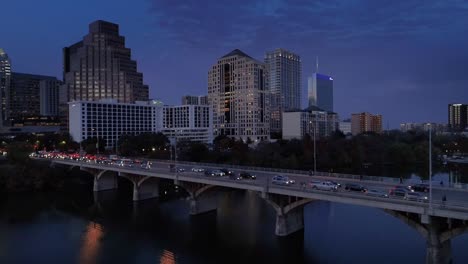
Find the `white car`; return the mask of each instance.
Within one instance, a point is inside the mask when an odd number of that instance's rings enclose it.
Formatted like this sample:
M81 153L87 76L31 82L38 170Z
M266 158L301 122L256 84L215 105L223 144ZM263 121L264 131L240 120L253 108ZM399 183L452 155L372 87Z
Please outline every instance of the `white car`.
M309 185L312 189L318 190L333 191L337 191L338 186L330 182L326 181L324 182L310 182Z
M202 168L195 167L190 170L193 172L202 172L206 171Z
M281 175L277 175L272 178L272 184L283 185L289 185L294 184L294 181L289 179L289 178L290 177Z

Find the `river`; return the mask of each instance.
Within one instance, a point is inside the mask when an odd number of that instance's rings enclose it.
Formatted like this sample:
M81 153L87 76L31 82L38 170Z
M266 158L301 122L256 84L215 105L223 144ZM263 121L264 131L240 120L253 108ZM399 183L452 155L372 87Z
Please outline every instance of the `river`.
M3 195L0 204L0 263L78 263L82 264L107 263L159 263L163 264L182 263L378 263L425 263L425 241L416 231L399 220L378 209L319 201L308 204L304 210L305 230L283 238L274 236L275 211L254 192L231 190L221 197L217 211L197 216L189 216L187 201L167 186L160 199L141 202L136 205L131 202L131 186L123 184L118 190L101 193L97 198L93 196L89 182L85 184L76 184L66 192ZM452 251L454 263L468 263L468 233L452 239Z

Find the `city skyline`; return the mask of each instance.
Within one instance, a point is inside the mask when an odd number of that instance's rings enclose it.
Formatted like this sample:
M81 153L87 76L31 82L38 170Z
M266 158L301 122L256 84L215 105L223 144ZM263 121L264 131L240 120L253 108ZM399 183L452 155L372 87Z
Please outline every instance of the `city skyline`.
M386 4L361 1L352 4L345 1L324 2L318 1L307 4L300 4L296 1L242 2L235 6L228 5L217 14L221 3L213 3L205 12L199 7L186 9L194 4L190 1L178 4L150 1L132 5L123 1L112 2L112 8L107 8L110 2L95 3L90 1L94 8L88 9L85 0L82 6L69 6L65 3L39 4L43 13L26 13L28 18L20 21L18 17L13 16L24 4L9 2L5 4L5 18L16 26L0 28L2 47L11 59L13 71L45 75L62 76L61 48L73 43L87 33L87 25L100 18L120 25L122 35L126 36L127 44L145 77L144 82L150 86L150 98L159 98L169 104L175 104L183 94L204 95L207 87L206 73L217 56L238 48L257 59L261 59L266 51L281 48L290 50L301 56L303 62L302 95L302 107L306 105L306 77L313 72L316 56L320 57L320 71L335 76L335 110L342 119L349 118L351 113L365 111L381 113L392 128L397 128L400 122L447 122L446 108L449 103L466 103L463 98L468 98L468 77L464 71L468 63L468 51L464 48L468 42L465 25L468 9L465 3L454 1L427 1L423 3L395 1ZM245 10L240 17L226 22L221 18ZM291 15L296 14L286 23L278 24L282 17ZM34 23L39 29L33 32L29 31L30 23ZM178 78L179 71L187 72L184 78ZM33 11L38 4L31 1L29 5ZM32 49L30 43L41 43ZM361 14L360 19L354 20L357 14Z

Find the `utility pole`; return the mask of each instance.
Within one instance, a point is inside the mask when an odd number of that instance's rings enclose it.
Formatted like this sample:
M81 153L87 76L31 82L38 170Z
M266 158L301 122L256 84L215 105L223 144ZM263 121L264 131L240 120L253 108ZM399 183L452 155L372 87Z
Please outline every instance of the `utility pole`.
M318 115L316 111L315 117L314 134L314 143L313 141L314 149L314 175L316 175L316 146L316 133L317 127L318 121L317 123Z
M432 127L430 123L429 124L429 208L433 209L432 208L432 152L431 154L432 148Z

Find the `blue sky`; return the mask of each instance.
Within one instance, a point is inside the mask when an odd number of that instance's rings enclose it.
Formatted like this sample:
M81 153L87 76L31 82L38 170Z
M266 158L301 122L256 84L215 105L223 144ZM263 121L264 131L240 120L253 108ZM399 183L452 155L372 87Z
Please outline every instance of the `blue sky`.
M315 68L315 57L319 56L321 72L333 76L335 81L335 109L344 119L354 112L366 111L383 114L385 126L396 127L401 122L421 122L426 121L447 122L447 104L453 102L468 103L468 1L454 0L379 0L329 0L325 1L301 0L243 0L233 1L211 0L198 1L144 0L127 1L113 0L54 1L15 0L2 3L2 17L3 25L0 29L0 46L11 56L13 71L62 77L62 48L81 40L88 30L88 24L97 19L118 23L140 71L144 73L144 82L150 85L150 96L171 104L178 104L182 94L206 95L207 72L219 57L237 48L262 61L265 52L280 47L300 54L303 64L303 105L306 105L306 79Z

